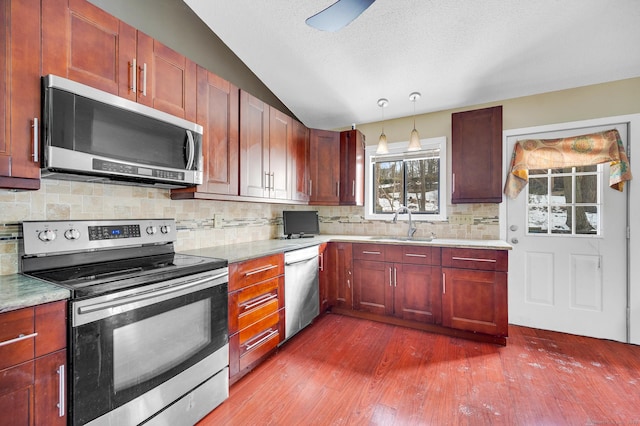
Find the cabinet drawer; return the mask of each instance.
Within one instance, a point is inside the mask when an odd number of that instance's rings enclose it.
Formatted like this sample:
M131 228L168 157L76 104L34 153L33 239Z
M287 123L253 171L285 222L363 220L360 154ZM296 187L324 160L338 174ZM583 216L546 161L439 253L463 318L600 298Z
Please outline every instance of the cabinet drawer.
M279 343L280 338L277 326L276 326L255 337L255 341L252 341L251 345L243 345L241 348L240 367L240 371L250 366L262 358L271 351L276 348Z
M0 370L29 360L34 358L35 352L35 341L37 335L35 331L34 308L26 308L0 314Z
M35 356L37 357L66 348L66 332L67 316L66 301L60 301L39 305L35 307L35 329L38 334L35 341L36 345L35 352Z
M442 248L442 266L452 268L481 270L494 271L507 271L508 267L508 252L504 250L464 249L460 248Z
M279 309L279 278L275 278L265 282L254 285L239 292L237 305L238 321L238 329L241 330L261 319L275 312Z
M412 245L401 246L402 248L399 259L394 259L394 262L409 264L432 265L440 265L441 255L440 248L435 247Z
M242 262L232 263L229 267L229 274L230 278L229 287L229 291L234 291L258 282L280 275L284 274L284 259L283 254L276 254Z
M239 331L240 354L242 355L245 351L250 350L255 343L260 340L260 336L264 337L267 331L272 330L278 331L278 326L280 318L280 312L278 311Z
M358 243L354 243L352 246L352 255L353 259L364 260L381 261L385 261L387 246L380 244Z

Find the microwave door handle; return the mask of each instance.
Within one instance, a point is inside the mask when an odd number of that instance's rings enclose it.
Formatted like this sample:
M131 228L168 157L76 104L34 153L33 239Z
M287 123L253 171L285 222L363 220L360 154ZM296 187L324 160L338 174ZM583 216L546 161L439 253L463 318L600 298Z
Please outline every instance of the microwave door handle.
M189 151L187 164L186 167L187 170L191 170L194 161L195 153L195 144L192 132L190 130L186 130L188 145L188 151Z

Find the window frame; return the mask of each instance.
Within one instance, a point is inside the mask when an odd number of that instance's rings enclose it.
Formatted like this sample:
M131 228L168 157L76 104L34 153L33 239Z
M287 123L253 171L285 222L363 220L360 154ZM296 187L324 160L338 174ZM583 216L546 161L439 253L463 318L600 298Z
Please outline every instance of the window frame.
M439 191L438 195L439 205L439 214L420 213L412 215L412 220L428 222L443 221L447 221L447 200L446 196L447 180L447 141L445 136L431 138L421 139L422 150L427 151L438 149L440 150L439 185ZM373 194L373 171L376 154L377 145L368 145L365 149L365 199L364 203L365 209L365 219L370 220L375 220L390 221L393 217L393 213L374 213ZM408 141L388 143L389 153L383 155L397 155L401 158L408 158L416 156L416 151L407 151ZM406 216L406 212L400 216ZM405 153L406 157L401 156Z

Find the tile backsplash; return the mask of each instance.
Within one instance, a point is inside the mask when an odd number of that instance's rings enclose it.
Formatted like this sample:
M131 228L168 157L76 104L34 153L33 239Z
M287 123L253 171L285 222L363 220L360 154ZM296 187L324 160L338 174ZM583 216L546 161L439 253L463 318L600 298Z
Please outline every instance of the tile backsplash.
M385 235L403 235L406 230L406 222L364 221L362 207L334 207L200 200L171 200L169 190L131 186L43 179L40 190L20 192L0 190L0 275L8 275L18 272L18 244L20 240L20 222L27 220L66 220L148 218L175 218L177 229L176 250L181 250L282 237L282 209L313 209L319 211L321 234ZM433 232L438 238L499 239L498 205L489 204L448 205L449 214L467 214L473 216L473 224L461 225L444 222L418 222L416 237L429 236ZM214 214L221 218L218 228L214 227Z

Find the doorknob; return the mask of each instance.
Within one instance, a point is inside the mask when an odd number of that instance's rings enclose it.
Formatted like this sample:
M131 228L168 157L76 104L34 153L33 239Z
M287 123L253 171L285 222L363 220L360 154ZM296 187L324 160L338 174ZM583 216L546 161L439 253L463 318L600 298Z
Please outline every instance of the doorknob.
M511 241L512 244L518 244L519 240L516 238L512 238Z
M511 231L516 231L518 230L518 226L516 225L511 225L510 228Z

